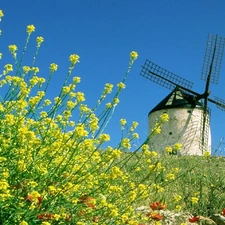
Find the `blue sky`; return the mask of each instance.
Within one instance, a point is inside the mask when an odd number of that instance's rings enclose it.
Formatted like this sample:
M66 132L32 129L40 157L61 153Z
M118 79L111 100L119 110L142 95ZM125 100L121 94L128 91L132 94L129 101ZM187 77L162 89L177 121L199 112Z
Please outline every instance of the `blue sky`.
M5 55L9 44L16 44L22 50L26 35L25 29L28 24L35 24L36 30L31 39L34 43L37 36L43 36L45 40L41 48L36 64L40 69L39 75L47 78L49 64L53 62L59 64L59 69L54 75L48 94L50 98L57 95L64 79L69 65L68 59L69 55L75 53L80 56L80 62L76 67L73 75L82 77L82 82L77 89L84 92L89 106L94 106L100 95L105 83L111 83L115 85L122 80L128 64L130 52L134 50L138 52L139 56L130 73L126 83L127 87L120 97L120 103L107 130L111 135L111 144L116 146L120 137L120 131L119 118L126 118L130 125L134 120L139 122L138 132L140 136L140 142L145 140L148 132L148 112L167 95L170 91L147 80L139 75L143 64L148 59L176 74L195 83L192 90L203 92L205 83L200 79L208 32L225 37L225 0L219 0L126 0L38 0L1 0L0 7L3 11L5 16L0 24L0 28L3 32L0 41L0 51ZM225 112L216 108L213 104L209 104L211 111L211 124L213 144L213 148L217 148L221 138L225 137ZM215 96L225 99L225 58L221 67L219 83L210 85L211 97ZM29 63L36 44L30 43L27 56L24 61ZM5 63L13 62L7 55L0 63L1 68Z

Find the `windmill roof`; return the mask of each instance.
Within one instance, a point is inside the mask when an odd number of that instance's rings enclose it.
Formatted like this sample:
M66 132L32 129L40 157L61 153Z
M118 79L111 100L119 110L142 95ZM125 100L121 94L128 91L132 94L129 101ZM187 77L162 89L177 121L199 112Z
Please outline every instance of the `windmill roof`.
M203 105L201 101L198 100L197 101L195 96L186 92L180 88L178 87L177 87L167 96L157 105L149 112L149 114L155 111L162 110L162 109L179 108L194 108L198 107L199 108L203 108Z

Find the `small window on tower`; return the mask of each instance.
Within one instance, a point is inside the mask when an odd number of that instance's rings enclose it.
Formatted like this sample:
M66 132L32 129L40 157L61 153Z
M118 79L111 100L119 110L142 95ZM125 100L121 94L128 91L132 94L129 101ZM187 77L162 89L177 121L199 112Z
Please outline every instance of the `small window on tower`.
M169 135L172 135L172 132L169 132Z

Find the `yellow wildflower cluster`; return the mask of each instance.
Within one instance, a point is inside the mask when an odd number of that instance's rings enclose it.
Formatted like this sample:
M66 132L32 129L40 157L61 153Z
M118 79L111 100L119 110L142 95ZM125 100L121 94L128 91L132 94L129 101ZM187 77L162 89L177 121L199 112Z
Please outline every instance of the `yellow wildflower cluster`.
M15 64L5 64L1 75L5 75L0 82L0 87L8 87L9 91L0 103L0 208L0 221L4 224L17 224L22 225L39 224L43 225L60 224L94 225L101 224L116 224L120 225L127 224L133 225L144 224L149 221L153 222L152 218L137 213L137 207L150 200L163 197L168 199L177 204L183 199L179 193L168 197L163 195L168 183L176 180L178 169L174 168L167 172L165 164L161 162L157 152L150 149L146 142L132 154L127 153L135 146L134 140L139 138L138 133L134 132L139 122L133 122L126 132L127 120L121 119L122 136L118 143L115 147L107 146L111 137L104 130L110 119L115 107L119 102L119 94L126 86L125 84L127 73L122 81L118 83L116 92L100 114L98 107L109 94L113 92L113 84L106 83L99 100L94 108L90 108L85 102L85 93L75 90L81 80L79 76L71 78L72 72L80 57L76 54L69 56L70 64L66 81L70 79L72 83L65 82L61 89L60 94L52 100L48 99L46 95L49 80L58 68L57 64L51 63L49 67L49 79L38 76L39 68L35 66L35 57L31 66L23 65L23 60L16 60L16 53L19 48L15 45L9 45L9 52L13 56ZM156 125L154 133L160 133L162 124L169 119L167 114L163 114ZM138 56L137 52L131 51L128 72ZM27 45L30 36L35 30L34 25L27 25ZM36 54L45 38L42 37L36 37ZM171 149L178 151L183 147L176 143ZM198 201L195 194L190 200L195 205ZM12 75L13 68L18 68L17 75ZM4 15L0 9L0 18ZM153 224L161 224L157 220ZM179 209L179 204L174 207ZM72 118L78 118L75 122Z
M37 46L38 47L40 47L41 43L45 40L44 39L43 37L38 37L36 38Z
M27 28L27 33L30 34L35 31L35 26L33 25L28 25Z
M0 22L1 20L1 19L4 15L2 10L0 10Z
M180 151L182 148L182 144L180 143L176 143L172 146L167 146L165 150L166 152L166 153L174 155L177 155L178 151Z
M80 77L74 77L71 84L63 86L60 95L56 97L53 102L46 98L46 89L42 89L42 85L46 82L46 78L38 76L39 68L35 66L20 65L21 71L21 76L12 76L8 74L13 71L13 64L6 64L2 73L6 76L1 81L1 86L8 86L10 90L17 90L11 98L1 102L0 107L1 118L0 123L0 141L1 145L0 150L0 205L5 213L0 215L0 220L7 223L24 225L35 224L49 225L54 223L67 224L105 224L109 223L122 224L138 224L138 216L134 216L135 208L129 205L131 201L135 202L139 198L147 198L148 194L143 183L131 181L130 173L117 162L123 155L122 151L130 150L133 138L138 138L138 134L130 132L137 128L138 122L133 122L129 132L130 138L124 137L116 148L109 147L101 151L103 145L110 140L110 135L99 130L103 125L99 123L107 118L98 118L93 110L83 103L86 95L82 92L75 92L76 85L81 81ZM125 88L124 81L119 83L117 93L110 103L114 106L119 103L118 93ZM75 54L69 57L71 64L69 71L70 76L74 66L79 60L79 56ZM106 84L102 95L104 100L106 95L112 92L113 84ZM16 56L17 45L10 45L9 50L17 64ZM50 75L58 69L58 64L52 63L49 68ZM35 30L34 25L27 25L28 38ZM77 122L71 120L75 109L80 116ZM36 38L38 50L44 40L41 36ZM120 124L125 125L126 120L122 120ZM132 55L133 60L138 56ZM19 211L15 211L15 204Z

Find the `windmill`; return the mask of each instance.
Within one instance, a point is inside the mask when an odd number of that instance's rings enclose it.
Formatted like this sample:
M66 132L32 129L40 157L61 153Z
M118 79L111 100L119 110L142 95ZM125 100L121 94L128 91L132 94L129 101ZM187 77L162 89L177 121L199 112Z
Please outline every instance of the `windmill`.
M225 101L217 97L213 99L209 98L210 93L209 88L211 83L218 83L219 74L225 45L225 38L217 35L209 34L204 58L203 62L201 78L206 81L205 88L203 93L196 92L192 90L193 83L155 64L147 59L142 67L140 75L150 80L155 83L172 90L172 92L150 111L148 116L149 118L149 126L150 134L159 116L163 113L167 112L170 118L169 122L165 124L160 135L151 136L149 143L150 147L156 151L160 152L164 152L166 147L180 142L183 146L180 152L181 155L202 155L206 151L211 151L210 111L208 107L208 101L214 104L219 108L225 111Z

